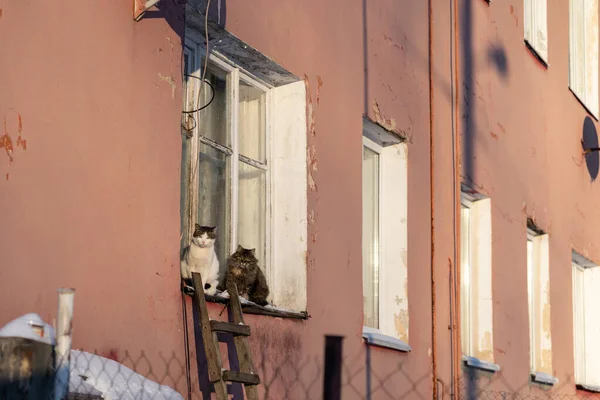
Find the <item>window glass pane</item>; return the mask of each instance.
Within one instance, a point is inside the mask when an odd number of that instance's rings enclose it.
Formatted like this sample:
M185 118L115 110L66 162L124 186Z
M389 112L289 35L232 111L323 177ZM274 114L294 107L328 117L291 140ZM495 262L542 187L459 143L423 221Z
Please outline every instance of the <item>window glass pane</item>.
M363 153L362 180L363 222L363 290L364 316L364 325L373 328L379 328L379 282L378 278L379 272L379 164L379 155L365 147Z
M198 166L199 188L197 223L204 226L217 226L218 230L216 244L215 243L216 251L220 261L222 271L226 264L230 239L230 178L230 157L206 144L199 143L199 161Z
M461 223L460 227L461 251L460 289L461 321L461 343L463 353L468 356L472 355L471 342L472 333L471 328L471 247L470 243L471 229L471 221L470 219L471 213L470 209L465 206L461 205Z
M240 80L239 91L239 145L240 153L250 158L263 162L265 161L266 123L266 93Z
M229 119L230 111L229 92L231 84L231 75L212 64L209 64L204 81L208 81L214 90L214 98L210 105L198 113L198 122L199 134L204 137L210 139L230 148ZM211 86L203 83L200 101L194 100L197 109L207 105L212 96ZM204 66L204 59L201 60L199 76L201 76Z
M259 169L240 161L239 164L239 188L238 197L239 201L238 210L238 244L245 248L254 248L260 266L265 272L266 260L265 244L266 230L266 171Z

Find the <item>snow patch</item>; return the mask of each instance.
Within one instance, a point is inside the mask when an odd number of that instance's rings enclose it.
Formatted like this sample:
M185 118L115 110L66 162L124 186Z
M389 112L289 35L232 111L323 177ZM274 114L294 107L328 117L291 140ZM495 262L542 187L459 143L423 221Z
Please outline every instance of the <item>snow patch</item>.
M182 396L170 387L159 384L141 376L132 370L117 362L94 354L76 350L70 350L71 364L69 388L69 393L87 394L100 393L105 400L185 400Z
M55 345L55 332L51 325L44 322L38 314L34 313L29 313L13 320L0 329L0 337L18 337L32 340L52 345Z

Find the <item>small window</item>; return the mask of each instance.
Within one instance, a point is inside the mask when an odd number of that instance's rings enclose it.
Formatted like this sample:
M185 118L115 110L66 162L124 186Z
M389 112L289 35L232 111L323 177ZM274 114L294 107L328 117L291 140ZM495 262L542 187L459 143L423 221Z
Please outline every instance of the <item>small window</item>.
M407 259L407 145L396 138L391 141L381 140L381 136L369 135L378 129L385 133L382 128L367 120L363 142L362 181L363 223L363 298L365 331L378 332L408 344L408 336ZM406 352L407 346L397 348Z
M534 377L538 373L543 373L551 376L553 372L552 365L552 351L550 319L550 305L549 254L549 236L530 226L527 237L527 269L529 324L530 350L530 371Z
M460 228L460 289L461 343L463 355L468 358L488 363L491 370L497 370L497 366L491 365L494 361L493 349L493 315L492 292L492 242L491 219L491 199L463 191L461 205Z
M569 85L571 90L593 116L598 118L598 39L599 35L598 24L598 0L570 0L569 25L570 38L569 55L570 60L569 77Z
M539 57L544 63L548 64L548 41L547 18L547 4L546 0L524 0L524 37L526 42L530 47Z

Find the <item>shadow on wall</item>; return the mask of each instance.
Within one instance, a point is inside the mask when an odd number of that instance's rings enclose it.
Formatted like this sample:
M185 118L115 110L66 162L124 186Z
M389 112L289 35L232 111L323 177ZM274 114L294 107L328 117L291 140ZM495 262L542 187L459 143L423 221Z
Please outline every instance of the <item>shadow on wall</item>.
M475 103L477 96L475 92L476 86L476 81L475 63L476 55L474 53L473 11L474 1L463 1L459 16L461 49L460 50L460 65L462 69L462 103L460 107L463 128L462 154L463 174L467 184L477 184L473 163L475 158L475 144L477 131L475 110L476 111ZM499 77L506 83L510 75L509 61L503 44L498 42L489 46L487 50L487 56L488 66L496 71ZM490 6L478 4L475 6Z
M586 116L583 123L582 139L581 140L583 149L599 149L599 144L597 131L593 120L588 116ZM598 176L600 165L600 154L598 150L592 151L585 155L586 166L592 182L595 181Z

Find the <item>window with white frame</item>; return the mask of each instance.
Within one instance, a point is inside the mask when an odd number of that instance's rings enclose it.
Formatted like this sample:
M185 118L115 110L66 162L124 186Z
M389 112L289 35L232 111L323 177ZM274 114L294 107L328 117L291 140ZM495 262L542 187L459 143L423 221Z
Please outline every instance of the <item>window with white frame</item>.
M529 324L530 348L530 371L535 377L536 373L553 374L552 363L552 351L550 317L550 305L549 254L549 236L539 231L529 224L527 235L527 269Z
M206 84L200 85L206 61L203 47L187 39L184 55L186 83L184 95L184 109L200 111L184 114L184 135L182 151L182 184L181 205L182 246L188 244L195 224L218 227L216 249L223 278L228 256L240 245L246 248L254 248L261 268L265 272L271 291L270 299L275 305L299 311L306 309L306 239L307 233L306 152L298 149L306 148L305 88L302 80L276 87L257 78L226 58L214 52L208 57L204 79Z
M544 62L548 63L548 41L547 18L547 0L524 0L524 36L525 40Z
M363 229L363 285L364 325L363 336L371 342L379 334L395 340L389 340L387 344L377 343L408 352L408 330L409 326L407 288L407 150L406 143L365 118L364 123L362 174Z
M573 251L572 264L573 317L574 370L574 378L576 384L589 387L596 391L600 389L600 344L596 339L600 334L600 320L597 316L597 306L600 302L600 267L580 254Z
M492 249L491 200L470 192L463 192L461 202L460 227L460 305L461 327L461 343L463 355L485 362L493 363L493 316L492 293Z
M571 90L584 105L591 114L598 118L598 45L599 34L598 23L598 0L570 0L569 25L570 38L569 55L570 59L569 78L569 85Z

